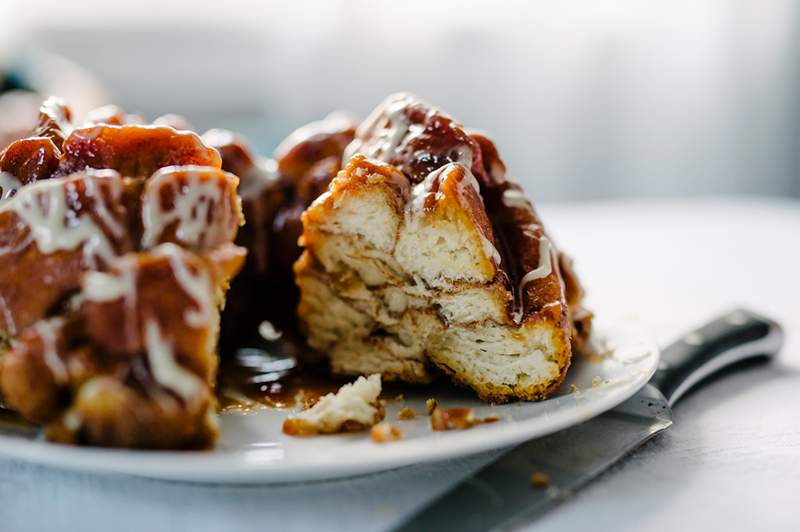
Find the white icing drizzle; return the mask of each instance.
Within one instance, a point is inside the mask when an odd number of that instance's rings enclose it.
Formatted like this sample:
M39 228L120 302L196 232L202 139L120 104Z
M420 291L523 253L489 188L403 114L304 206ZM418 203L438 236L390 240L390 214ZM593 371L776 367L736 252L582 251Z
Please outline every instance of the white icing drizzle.
M410 205L413 211L422 211L425 205L425 201L431 189L434 182L439 178L441 174L451 171L455 165L449 164L441 167L429 173L424 180L416 185L412 188Z
M231 217L231 204L223 200L223 192L217 179L206 167L181 167L181 172L186 179L185 183L179 184L174 175L175 169L167 167L157 171L147 183L144 195L142 212L144 232L141 244L146 249L157 245L165 229L171 224L177 222L175 233L177 238L183 243L194 246L223 238L225 227L223 222ZM171 187L174 193L173 209L166 211L162 209L161 192L165 185ZM209 214L213 215L209 222Z
M553 271L552 263L555 259L553 246L547 236L542 235L539 240L539 259L537 267L524 275L520 281L518 288L519 300L517 308L514 312L512 316L517 323L521 319L524 309L524 304L523 300L526 286L535 280L548 277Z
M53 318L48 320L41 320L34 325L34 327L42 342L44 360L57 383L63 383L68 381L69 375L66 366L59 356L57 348L57 333L56 329L63 324L62 318Z
M346 148L343 155L343 167L356 153L362 153L368 157L377 158L390 154L398 148L404 137L414 125L409 123L404 112L407 107L415 99L410 93L398 93L390 96L381 104L377 106L357 129L355 138ZM378 138L373 141L372 149L368 152L362 152L364 140L370 138L377 128L381 128ZM413 130L418 134L419 126ZM388 127L383 126L388 123Z
M24 238L20 241L10 246L4 246L0 247L0 255L11 254L16 254L20 252L29 246L34 240L32 235L29 231Z
M6 328L5 332L12 336L16 336L17 332L15 321L11 312L4 297L0 293L0 312L2 312L5 323Z
M461 163L464 173L462 180L459 183L459 190L461 190L461 187L468 186L473 189L477 196L481 199L479 184L473 173L469 170L469 166Z
M490 240L479 230L479 234L481 239L483 250L485 256L489 257L496 266L501 263L501 257L499 252Z
M429 173L424 180L413 187L409 204L410 208L406 212L407 217L412 216L416 213L422 211L425 205L425 201L429 194L434 182L444 174L445 175L460 168L463 172L462 178L458 183L457 189L459 193L463 194L463 188L466 187L472 188L480 201L482 202L479 185L477 180L467 166L459 163L449 163ZM480 228L477 228L478 234L480 238L484 256L488 257L495 265L499 265L501 261L501 255L494 245L483 233Z
M85 187L85 192L87 196L94 199L94 209L102 221L105 226L115 237L120 238L124 236L125 232L125 228L110 212L103 198L102 193L97 187L97 184L94 178L88 178L83 180ZM98 171L95 175L108 178L103 182L110 185L112 198L120 198L122 191L122 183L120 179L114 179L116 173Z
M276 329L272 323L266 320L261 322L258 328L259 335L263 338L268 341L275 341L281 338L282 332Z
M62 419L64 427L69 431L73 433L80 429L83 423L81 416L74 410L70 408L64 415Z
M405 111L408 101L405 98L392 103L387 110L387 119L389 126L382 135L382 143L377 144L376 149L376 153L370 155L377 157L382 154L391 154L396 151L404 137L409 131L410 123L405 115Z
M97 302L107 302L124 299L126 312L125 317L125 333L128 340L136 338L138 331L138 315L136 311L137 288L136 283L138 268L135 262L125 263L121 262L117 272L110 273L91 271L85 273L82 280L82 291L80 295L87 300Z
M462 164L469 169L472 165L473 155L472 149L468 146L464 145L459 145L456 151L457 157L456 161Z
M539 240L539 261L537 267L524 275L520 282L520 292L522 293L527 285L531 282L538 279L547 277L552 273L553 249L549 238L543 235Z
M460 169L463 173L462 177L457 186L457 190L462 193L464 187L472 188L477 196L482 201L479 185L477 180L467 166L459 163L448 163L429 173L424 180L417 184L412 189L410 204L413 210L419 211L424 208L426 198L432 189L434 182L444 174L446 175L453 171Z
M98 302L107 302L126 297L135 291L135 272L128 268L121 268L118 274L93 271L89 271L84 274L83 281L83 296L88 300Z
M505 206L513 208L529 208L530 204L528 200L525 196L522 190L510 188L503 191L502 201Z
M187 309L184 314L184 320L190 327L201 328L206 326L213 321L214 311L213 293L209 277L202 271L192 273L183 259L181 247L170 243L165 243L152 250L153 254L168 257L174 275L184 292L192 298L197 305L197 309Z
M192 399L202 388L202 383L198 377L181 366L176 361L172 347L167 340L163 337L158 323L152 320L148 320L145 325L145 343L150 369L154 379L162 386L173 391L185 399Z
M29 236L20 244L0 249L0 254L21 250L33 241L44 255L83 246L84 263L91 268L98 268L97 258L116 269L111 272L88 271L84 274L81 297L91 301L106 302L124 298L128 312L126 318L126 334L137 334L136 297L137 266L119 260L106 233L119 237L125 236L125 228L113 215L106 201L105 192L112 201L118 200L122 192L122 182L114 171L97 171L83 177L85 197L91 198L94 207L78 214L69 207L69 199L77 196L78 184L69 178L49 179L14 189L16 194L8 198L13 183L7 174L0 174L0 185L3 189L0 205L0 212L14 212L29 229ZM202 243L204 238L218 238L224 226L208 222L209 214L226 221L233 215L228 201L217 206L224 194L216 179L202 179L208 170L189 167L186 182L181 186L172 181L171 186L175 187L174 209L169 212L161 211L160 192L169 170L158 171L149 182L143 209L144 234L142 246L152 245L168 225L177 221L176 235L181 241L191 244ZM174 244L166 243L155 247L151 253L167 257L176 280L187 295L194 300L196 306L185 311L183 318L190 327L205 328L214 318L214 294L210 279L204 270L193 272L185 262L182 249ZM154 379L163 386L186 398L194 397L203 386L201 379L177 363L171 344L164 338L157 322L149 320L144 327L146 353ZM64 321L59 318L38 321L34 326L43 344L43 357L55 380L61 383L69 381L69 373L57 350L57 329ZM0 294L0 308L9 333L16 334L16 325L4 298ZM65 417L64 422L78 427L81 418Z
M23 186L16 177L8 173L0 171L0 187L3 191L0 195L0 201L9 199Z
M14 211L29 229L30 235L43 255L62 250L73 250L83 245L84 262L96 268L98 257L111 264L115 258L115 253L103 229L99 227L89 213L77 214L68 207L68 194L76 194L75 181L60 179L49 179L30 184L22 188L11 198L0 204L0 212ZM116 198L122 190L117 180L105 178L116 173L97 172L82 178L86 185L86 195L93 198L96 212L104 212L101 218L113 219L108 210L103 195L98 193L96 179L111 184L111 192ZM13 250L3 249L0 253L6 253Z

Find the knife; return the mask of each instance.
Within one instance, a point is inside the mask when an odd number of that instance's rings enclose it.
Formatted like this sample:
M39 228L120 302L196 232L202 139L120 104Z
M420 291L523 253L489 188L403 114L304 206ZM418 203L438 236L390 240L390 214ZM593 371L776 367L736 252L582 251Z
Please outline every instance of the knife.
M707 378L746 360L771 359L783 344L783 332L777 323L747 310L736 309L687 334L663 350L658 368L649 382L631 398L612 410L572 428L522 444L460 483L397 527L396 531L461 531L511 530L529 523L565 499L642 444L672 424L671 407L690 389Z

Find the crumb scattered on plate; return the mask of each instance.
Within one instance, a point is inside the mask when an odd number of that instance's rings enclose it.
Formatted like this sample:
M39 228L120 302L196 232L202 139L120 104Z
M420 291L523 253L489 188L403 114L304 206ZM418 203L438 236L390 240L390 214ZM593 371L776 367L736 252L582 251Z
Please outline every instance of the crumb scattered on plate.
M373 426L371 430L371 439L376 443L382 443L399 440L403 438L403 433L395 426L387 422L382 422Z
M438 400L434 398L430 398L426 400L426 410L428 415L432 415L433 411L437 408L438 404Z
M408 406L406 406L399 411L397 416L399 420L412 420L416 418L416 413Z
M443 408L437 406L433 410L431 417L431 428L435 431L458 430L465 430L479 423L478 419L476 418L472 409L463 407Z
M311 407L292 415L283 422L283 432L288 435L297 436L365 430L382 420L384 416L383 402L378 399L381 389L381 375L375 374L368 377L360 377L352 383L343 385L336 393L330 393L322 397Z
M597 376L594 376L591 383L592 385L592 387L597 387L603 384L603 380L601 377Z

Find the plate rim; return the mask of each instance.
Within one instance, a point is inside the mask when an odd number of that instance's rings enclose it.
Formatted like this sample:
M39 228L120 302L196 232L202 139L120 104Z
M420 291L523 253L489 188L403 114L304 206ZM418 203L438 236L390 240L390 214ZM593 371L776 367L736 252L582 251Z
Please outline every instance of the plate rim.
M33 440L7 434L0 434L0 455L41 465L85 473L118 474L155 479L195 483L252 484L271 484L327 480L380 472L416 464L444 461L501 449L550 434L581 423L612 409L631 397L649 381L659 364L660 350L650 334L637 324L627 322L624 327L633 331L637 341L642 343L642 353L649 365L632 376L631 382L600 394L585 403L587 408L559 411L546 423L541 423L541 416L504 423L480 426L467 431L455 431L437 434L440 445L419 446L430 439L399 440L385 446L388 451L361 461L356 457L334 463L330 461L282 462L267 459L272 445L254 449L182 451L163 451L78 447L50 442L38 438ZM474 437L476 431L491 430L491 437Z

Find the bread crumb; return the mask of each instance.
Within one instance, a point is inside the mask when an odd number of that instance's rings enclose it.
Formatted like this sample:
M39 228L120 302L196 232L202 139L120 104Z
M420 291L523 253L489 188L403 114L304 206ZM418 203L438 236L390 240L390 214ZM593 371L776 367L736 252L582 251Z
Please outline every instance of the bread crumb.
M374 443L382 443L399 440L403 438L403 433L395 426L387 422L382 422L373 426L371 430L371 438Z
M481 423L493 423L498 421L501 419L497 416L491 415L484 417L481 421Z
M394 400L399 402L400 401L404 401L404 398L405 400L404 394L400 393L394 399Z
M416 418L416 413L408 406L406 406L399 411L397 416L399 420L412 420Z
M385 402L378 399L381 391L381 382L380 375L376 374L366 377L360 377L352 383L343 385L336 393L330 393L322 397L311 407L294 414L283 422L283 432L288 435L295 436L303 436L327 433L347 432L365 430L383 419Z
M461 407L446 408L435 407L431 415L431 428L435 431L458 430L464 430L470 428L479 423L474 414L473 409Z
M575 393L579 391L578 387L574 384L571 384L569 390L570 393Z
M437 408L438 404L438 400L434 398L430 398L426 400L426 410L428 415L432 415L433 411Z
M592 380L592 387L598 387L603 384L603 380L601 377L597 376L594 376Z
M544 489L548 487L550 483L549 478L545 473L539 472L533 472L529 478L530 485L535 488L540 489Z

